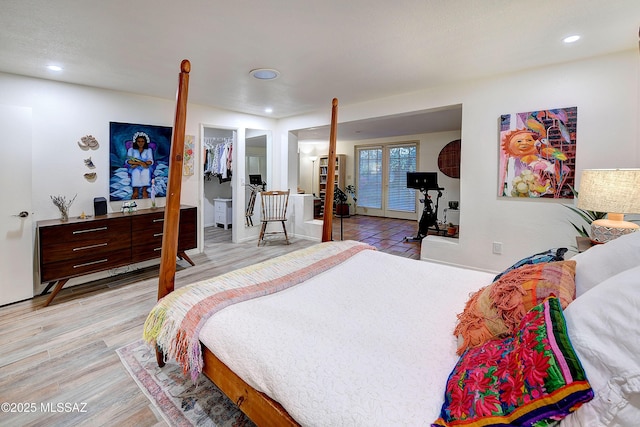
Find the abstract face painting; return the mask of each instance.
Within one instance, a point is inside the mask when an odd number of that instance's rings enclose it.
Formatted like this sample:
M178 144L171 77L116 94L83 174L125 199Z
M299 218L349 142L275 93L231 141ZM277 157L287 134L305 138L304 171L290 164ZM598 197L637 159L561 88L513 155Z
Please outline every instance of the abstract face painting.
M549 198L572 198L575 174L576 128L577 107L564 108L502 115L500 123L500 147L498 196L506 197Z

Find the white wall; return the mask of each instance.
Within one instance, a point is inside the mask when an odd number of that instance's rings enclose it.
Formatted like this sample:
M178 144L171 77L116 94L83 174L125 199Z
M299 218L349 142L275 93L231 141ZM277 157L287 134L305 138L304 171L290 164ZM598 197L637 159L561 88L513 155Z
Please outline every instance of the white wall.
M69 198L78 195L70 210L70 215L93 214L93 197L109 197L109 122L126 122L168 126L173 126L175 111L175 100L168 100L20 76L0 73L0 104L29 107L33 110L33 158L32 165L33 188L32 192L33 210L33 221L59 217L59 212L50 199L50 195L63 195ZM181 203L198 207L199 234L198 245L202 249L203 224L201 196L204 192L202 174L203 164L200 133L201 123L211 127L239 129L238 140L244 142L244 128L271 129L275 128L275 121L267 118L242 114L189 103L185 133L196 136L198 150L195 158L196 172L193 176L183 176ZM235 184L235 180L244 175L244 147L234 151L234 166L237 170L232 183L234 187L233 197L242 197L239 210L234 210L234 224L244 224L244 187ZM97 150L82 151L76 142L88 134L92 135L101 143ZM82 160L90 156L96 167L97 179L93 182L87 181L82 175L88 171ZM241 240L255 233L242 227L233 227L234 240ZM119 211L122 202L109 203L109 212ZM138 207L150 207L150 200L138 200ZM165 198L157 198L158 206L164 206ZM90 278L70 280L70 285ZM21 141L12 141L18 148ZM176 77L180 70L176 66ZM173 80L167 84L175 85Z
M498 121L501 114L571 106L578 106L577 141L577 173L586 168L605 167L640 167L638 87L639 66L637 52L632 50L615 54L514 74L433 89L339 108L338 119L343 122L458 104L463 105L460 195L460 240L455 244L437 241L424 244L423 257L443 262L496 271L525 256L557 246L575 247L575 233L567 220L577 220L559 201L497 198L498 136ZM330 116L329 102L326 111L281 120L278 124L279 132L328 124ZM492 242L502 242L503 255L492 254Z
M501 199L496 196L498 156L498 119L501 114L569 106L578 106L578 134L577 169L600 167L640 167L638 88L639 65L636 50L626 52L520 73L444 87L352 105L339 107L338 120L344 122L458 104L463 105L461 178L460 182L461 236L457 244L432 243L425 246L425 256L439 261L492 270L500 270L519 258L550 247L574 245L574 231L567 221L573 215L558 201ZM33 196L34 220L58 217L57 209L50 201L49 195L79 195L71 209L71 215L93 212L92 199L97 196L108 197L108 142L110 121L132 122L171 126L174 119L175 101L4 74L0 74L0 103L33 108ZM273 188L291 185L290 175L297 172L297 141L289 138L289 130L329 124L332 100L328 99L326 111L276 121L192 104L188 106L186 133L200 137L200 126L238 129L238 147L234 149L235 174L232 189L234 199L244 197L244 189L235 180L244 175L244 150L244 128L273 129L273 141L268 141L267 154L270 166L268 181ZM201 173L183 178L182 203L198 206L203 191ZM86 134L93 134L102 145L94 151L81 151L76 142ZM85 181L83 159L90 155L97 167L98 179L94 182ZM234 241L251 238L253 229L233 227ZM503 255L493 255L491 251L493 241L503 242ZM244 209L234 209L234 224L244 222ZM202 168L200 153L195 161ZM111 211L120 207L111 204Z

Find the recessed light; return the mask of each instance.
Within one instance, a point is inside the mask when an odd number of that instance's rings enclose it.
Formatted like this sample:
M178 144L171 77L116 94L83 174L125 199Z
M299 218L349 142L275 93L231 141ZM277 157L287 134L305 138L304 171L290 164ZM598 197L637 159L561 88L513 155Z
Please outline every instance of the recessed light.
M273 112L273 109L269 107L265 108L265 113L269 113L269 114Z
M47 68L48 69L52 71L62 71L63 69L63 68L57 65L48 65Z
M565 37L563 40L563 42L568 44L573 43L579 40L581 36L577 35L573 35L571 36Z
M261 68L259 69L255 69L251 70L249 74L255 78L261 80L272 80L278 78L280 74L278 70L273 69Z

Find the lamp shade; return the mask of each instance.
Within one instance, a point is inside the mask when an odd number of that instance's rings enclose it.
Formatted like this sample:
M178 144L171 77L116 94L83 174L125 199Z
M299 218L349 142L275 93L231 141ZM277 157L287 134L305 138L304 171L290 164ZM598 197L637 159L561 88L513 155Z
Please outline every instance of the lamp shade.
M588 169L582 171L577 203L577 207L585 210L623 214L640 213L640 169Z
M591 222L591 240L595 243L605 243L623 235L637 231L640 227L635 223L624 221L624 214L631 213L640 213L640 169L595 169L582 171L577 207L584 210L602 212L607 212L607 219L599 219Z

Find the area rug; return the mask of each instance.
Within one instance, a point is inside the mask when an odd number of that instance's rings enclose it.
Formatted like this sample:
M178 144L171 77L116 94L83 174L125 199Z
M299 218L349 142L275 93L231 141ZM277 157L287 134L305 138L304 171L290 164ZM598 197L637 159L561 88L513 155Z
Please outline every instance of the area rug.
M169 425L174 426L210 426L233 427L250 427L255 425L208 379L202 374L196 385L191 381L190 377L183 374L180 366L172 361L168 361L163 368L159 368L156 362L155 353L142 339L116 350L122 363L141 389L158 410Z

